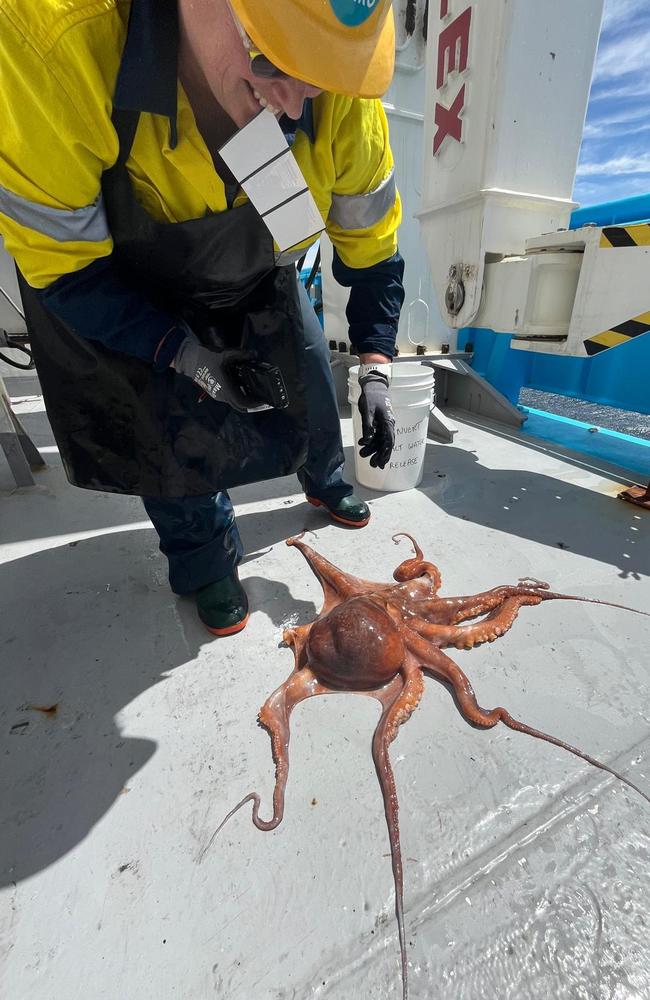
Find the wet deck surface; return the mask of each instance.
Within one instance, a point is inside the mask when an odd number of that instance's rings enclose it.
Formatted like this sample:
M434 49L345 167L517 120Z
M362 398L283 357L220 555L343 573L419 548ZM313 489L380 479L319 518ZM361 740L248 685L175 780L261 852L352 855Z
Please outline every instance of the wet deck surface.
M442 569L444 594L471 593L533 575L557 589L650 609L650 515L613 499L624 481L549 447L461 421L454 445L429 444L422 487L405 494L369 494L374 519L359 533L335 527L304 502L294 478L232 491L248 555L241 572L254 608L249 627L238 637L213 641L198 623L191 600L172 596L156 538L137 499L77 491L65 483L39 398L23 392L15 408L49 463L33 490L12 490L8 470L0 463L1 752L0 901L0 996L33 1000L203 1000L400 998L401 991L388 840L369 747L378 709L372 700L348 695L309 701L294 713L286 819L271 835L255 830L246 811L234 818L201 864L199 854L223 815L249 790L259 789L268 815L273 772L268 735L255 724L258 707L292 668L292 653L279 645L285 623L310 621L320 606L320 589L300 555L283 541L304 528L315 533L307 540L332 561L360 576L387 581L406 550L390 541L394 531L409 531ZM429 681L422 704L391 749L399 790L412 998L635 1000L650 995L650 806L624 786L561 751L502 728L480 733L463 722L446 690ZM455 655L484 706L504 705L515 716L605 759L650 792L650 620L608 608L557 602L523 610L513 630L496 644Z
M523 388L520 394L519 404L553 413L576 420L590 423L594 426L607 428L623 434L634 436L643 440L650 440L650 415L636 411L626 411L610 406L564 396L558 394L527 388Z

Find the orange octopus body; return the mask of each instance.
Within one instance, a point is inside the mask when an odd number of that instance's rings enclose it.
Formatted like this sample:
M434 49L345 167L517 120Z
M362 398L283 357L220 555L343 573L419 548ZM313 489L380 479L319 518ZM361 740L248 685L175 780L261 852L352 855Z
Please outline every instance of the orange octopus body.
M383 710L373 737L372 751L384 801L390 841L395 888L404 1000L408 997L408 971L403 904L403 878L396 788L388 751L400 728L418 706L423 690L423 673L451 687L459 711L469 723L489 730L500 722L513 729L553 744L614 775L650 802L650 797L620 773L574 747L514 719L504 708L485 709L480 706L465 673L442 651L445 647L468 648L500 638L511 628L521 608L557 598L620 607L604 602L550 592L547 584L530 580L465 597L438 598L441 578L438 568L425 561L414 538L404 534L414 545L415 557L402 562L393 573L396 584L375 583L354 577L332 565L297 537L286 542L300 549L323 587L324 605L315 622L285 630L284 637L295 653L295 666L289 677L266 701L259 714L260 723L269 731L276 770L272 819L264 820L259 817L260 796L251 792L227 815L206 848L230 817L247 802L253 802L253 823L262 830L273 830L282 821L289 764L290 715L296 705L310 697L349 691L370 695L379 701Z
M382 686L396 676L405 659L405 647L398 628L380 604L367 596L358 596L347 600L313 623L305 647L310 667L319 682L338 690L360 691Z

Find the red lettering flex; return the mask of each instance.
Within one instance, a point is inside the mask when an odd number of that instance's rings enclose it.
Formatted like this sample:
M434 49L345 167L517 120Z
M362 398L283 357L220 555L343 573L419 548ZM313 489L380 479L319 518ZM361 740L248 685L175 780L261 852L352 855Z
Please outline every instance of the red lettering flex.
M468 66L472 9L471 5L440 33L438 47L437 82L438 89L443 87L453 72L464 72ZM450 108L437 102L435 112L435 121L437 128L433 144L433 153L435 157L447 136L462 142L462 121L461 116L464 106L466 89L464 84ZM441 0L440 13L441 20L447 16L449 11L449 0Z
M463 123L460 117L464 107L465 91L465 84L449 109L438 103L435 110L435 122L438 128L434 137L433 148L433 155L436 155L445 139L449 136L459 142L462 140L462 127Z
M439 39L437 77L437 88L441 88L450 74L456 70L463 72L468 66L469 41L472 12L472 8L470 7L441 32ZM461 49L457 63L457 49Z

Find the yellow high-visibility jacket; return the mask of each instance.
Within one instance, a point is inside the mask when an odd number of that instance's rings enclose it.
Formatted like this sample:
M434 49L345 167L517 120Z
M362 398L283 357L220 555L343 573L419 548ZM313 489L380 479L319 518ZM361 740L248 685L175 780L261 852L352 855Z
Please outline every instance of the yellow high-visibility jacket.
M119 145L111 120L112 102L131 9L129 0L0 0L0 233L28 283L41 290L111 254L112 243L101 196L101 174L115 163ZM377 284L375 266L396 257L401 204L393 179L393 163L385 115L380 101L348 98L324 93L312 101L313 128L298 126L293 151L327 226L327 232L334 245L345 284ZM157 221L180 222L227 210L226 194L180 82L169 114L163 113L164 95L156 94L155 68L142 101L144 109L127 166L139 201ZM176 17L176 0L135 0L153 18ZM148 55L175 59L175 51Z

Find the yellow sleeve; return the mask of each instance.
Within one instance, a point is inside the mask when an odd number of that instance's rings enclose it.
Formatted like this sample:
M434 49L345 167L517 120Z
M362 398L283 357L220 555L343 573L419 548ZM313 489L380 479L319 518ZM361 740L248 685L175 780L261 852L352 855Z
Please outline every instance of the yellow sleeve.
M393 256L397 250L397 232L401 219L401 201L394 183L394 162L389 140L388 123L380 99L345 99L343 113L333 137L333 154L336 176L333 192L333 207L327 225L327 232L344 264L353 268L370 267ZM366 226L362 223L367 219L371 220Z
M63 275L82 269L94 260L112 253L112 243L101 201L101 174L117 157L117 141L110 119L110 88L117 72L118 34L122 28L121 18L98 17L59 31L54 41L41 30L33 38L8 6L0 8L0 84L3 92L0 107L0 229L7 247L28 282L35 287L44 288ZM91 52L108 52L104 66L98 65Z

